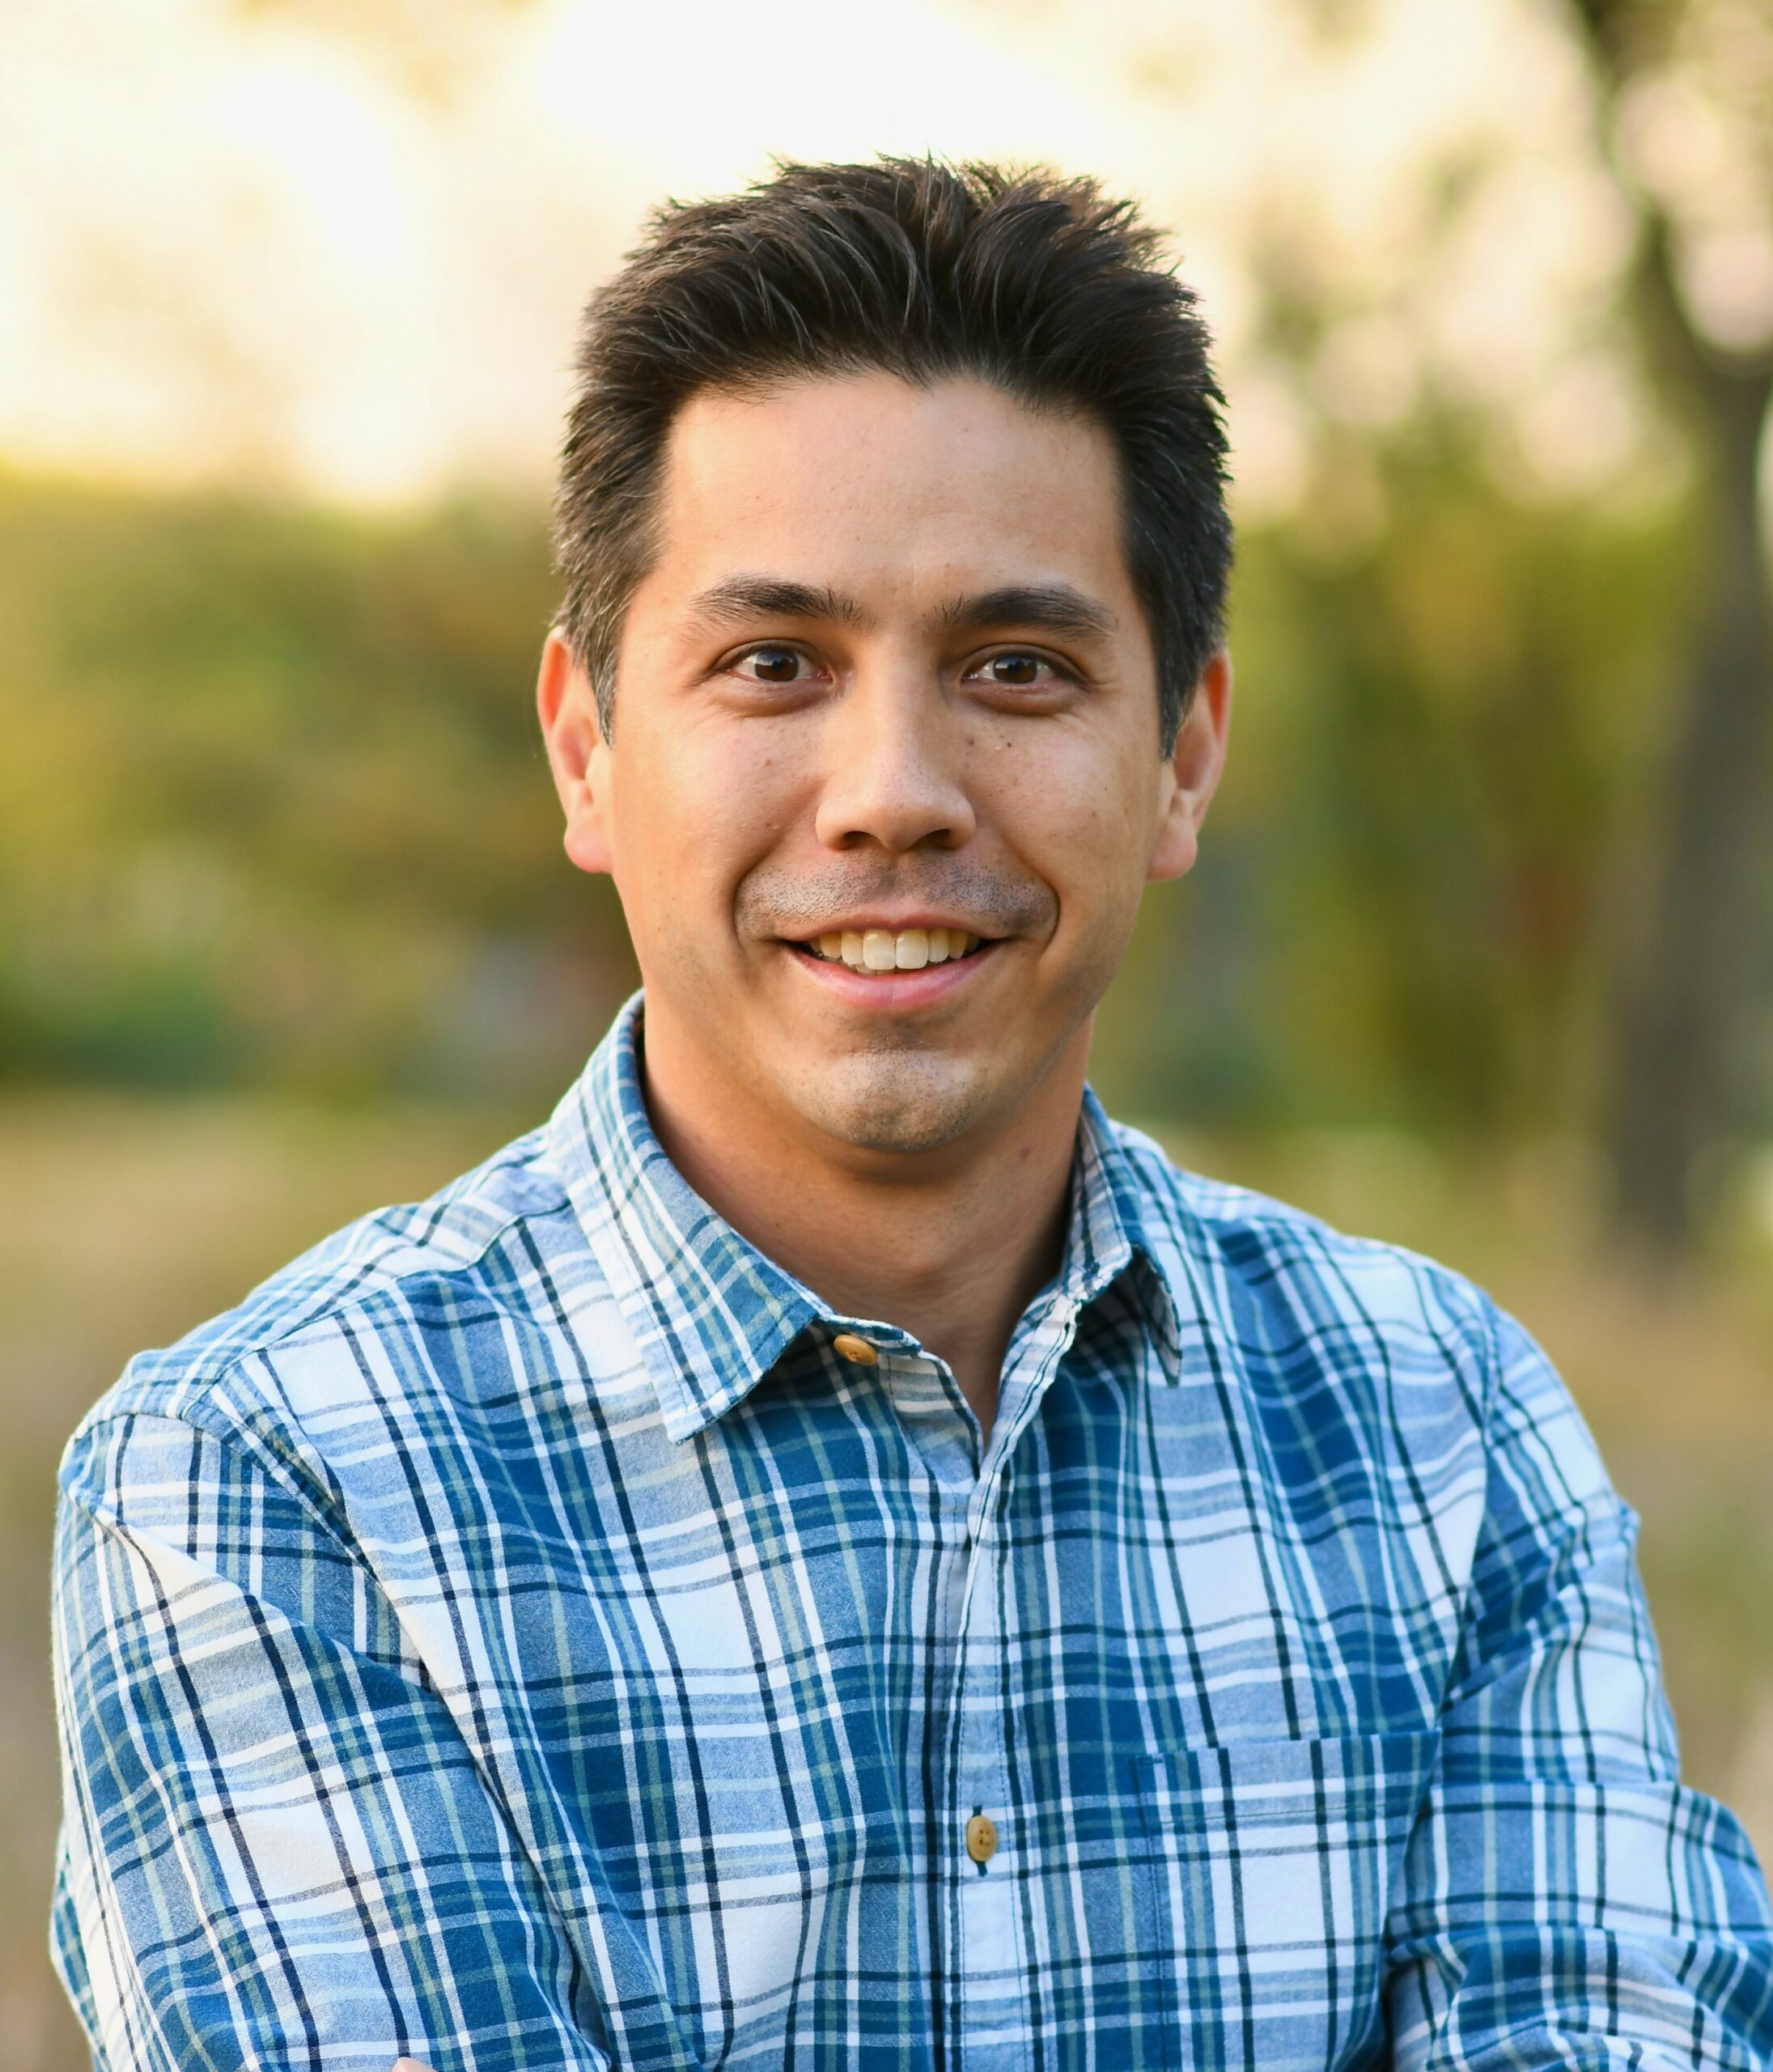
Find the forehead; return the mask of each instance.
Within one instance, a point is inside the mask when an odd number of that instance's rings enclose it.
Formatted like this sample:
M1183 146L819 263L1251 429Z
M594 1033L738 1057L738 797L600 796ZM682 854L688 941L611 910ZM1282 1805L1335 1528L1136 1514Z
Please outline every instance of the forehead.
M1088 590L1118 611L1132 602L1122 553L1119 468L1109 433L1090 418L1034 408L984 381L956 377L917 386L888 373L791 380L759 394L704 391L683 407L673 425L665 455L655 575L694 589L740 567L837 586L886 606L930 592L1016 582L1063 581Z

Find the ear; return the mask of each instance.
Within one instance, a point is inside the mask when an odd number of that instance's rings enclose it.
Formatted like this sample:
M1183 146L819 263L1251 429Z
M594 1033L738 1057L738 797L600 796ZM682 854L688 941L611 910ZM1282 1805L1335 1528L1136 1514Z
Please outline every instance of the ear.
M593 687L560 628L549 631L541 654L536 699L543 740L566 818L564 847L571 862L587 873L606 873L613 868L609 824L610 781L609 751L600 727Z
M1160 815L1147 877L1152 881L1180 877L1192 868L1198 856L1199 830L1224 767L1231 704L1232 674L1228 652L1221 647L1209 658L1197 681L1187 714L1179 730L1174 750L1162 771Z

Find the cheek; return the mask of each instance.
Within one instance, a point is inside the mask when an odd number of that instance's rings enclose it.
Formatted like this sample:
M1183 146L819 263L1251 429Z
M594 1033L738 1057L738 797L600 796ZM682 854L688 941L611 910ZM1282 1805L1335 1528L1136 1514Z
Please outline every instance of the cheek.
M617 880L627 899L630 887L650 914L729 910L734 889L747 872L778 847L792 821L791 779L780 752L706 729L685 728L673 737L654 733L617 744L616 758L630 752L633 759L618 773L615 812Z
M1156 776L1143 765L1111 752L1054 754L1035 759L1003 755L994 789L993 814L1012 843L1060 896L1062 932L1087 928L1137 909L1155 828Z

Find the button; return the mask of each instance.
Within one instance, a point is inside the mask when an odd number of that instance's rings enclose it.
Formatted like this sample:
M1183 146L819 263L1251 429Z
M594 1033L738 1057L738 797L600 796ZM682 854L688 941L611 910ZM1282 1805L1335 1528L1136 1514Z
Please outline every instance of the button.
M844 1360L857 1365L872 1366L877 1363L878 1357L876 1348L866 1340L853 1333L843 1332L836 1335L832 1340L833 1349Z
M994 1821L982 1813L977 1813L968 1821L965 1831L965 1844L968 1853L973 1862L982 1866L995 1855L998 1846L998 1833Z

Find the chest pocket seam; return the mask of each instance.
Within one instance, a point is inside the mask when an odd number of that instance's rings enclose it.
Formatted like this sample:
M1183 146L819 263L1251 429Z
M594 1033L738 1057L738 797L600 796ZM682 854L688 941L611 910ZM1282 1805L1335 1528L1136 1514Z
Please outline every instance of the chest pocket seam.
M1332 2067L1365 2061L1383 2035L1381 1947L1390 1887L1431 1774L1438 1736L1423 1733L1237 1742L1163 1750L1135 1759L1153 1917L1168 1929L1156 1993L1166 2065L1179 2068L1202 2055L1224 2066ZM1184 2050L1183 2022L1218 2029L1217 2049Z

